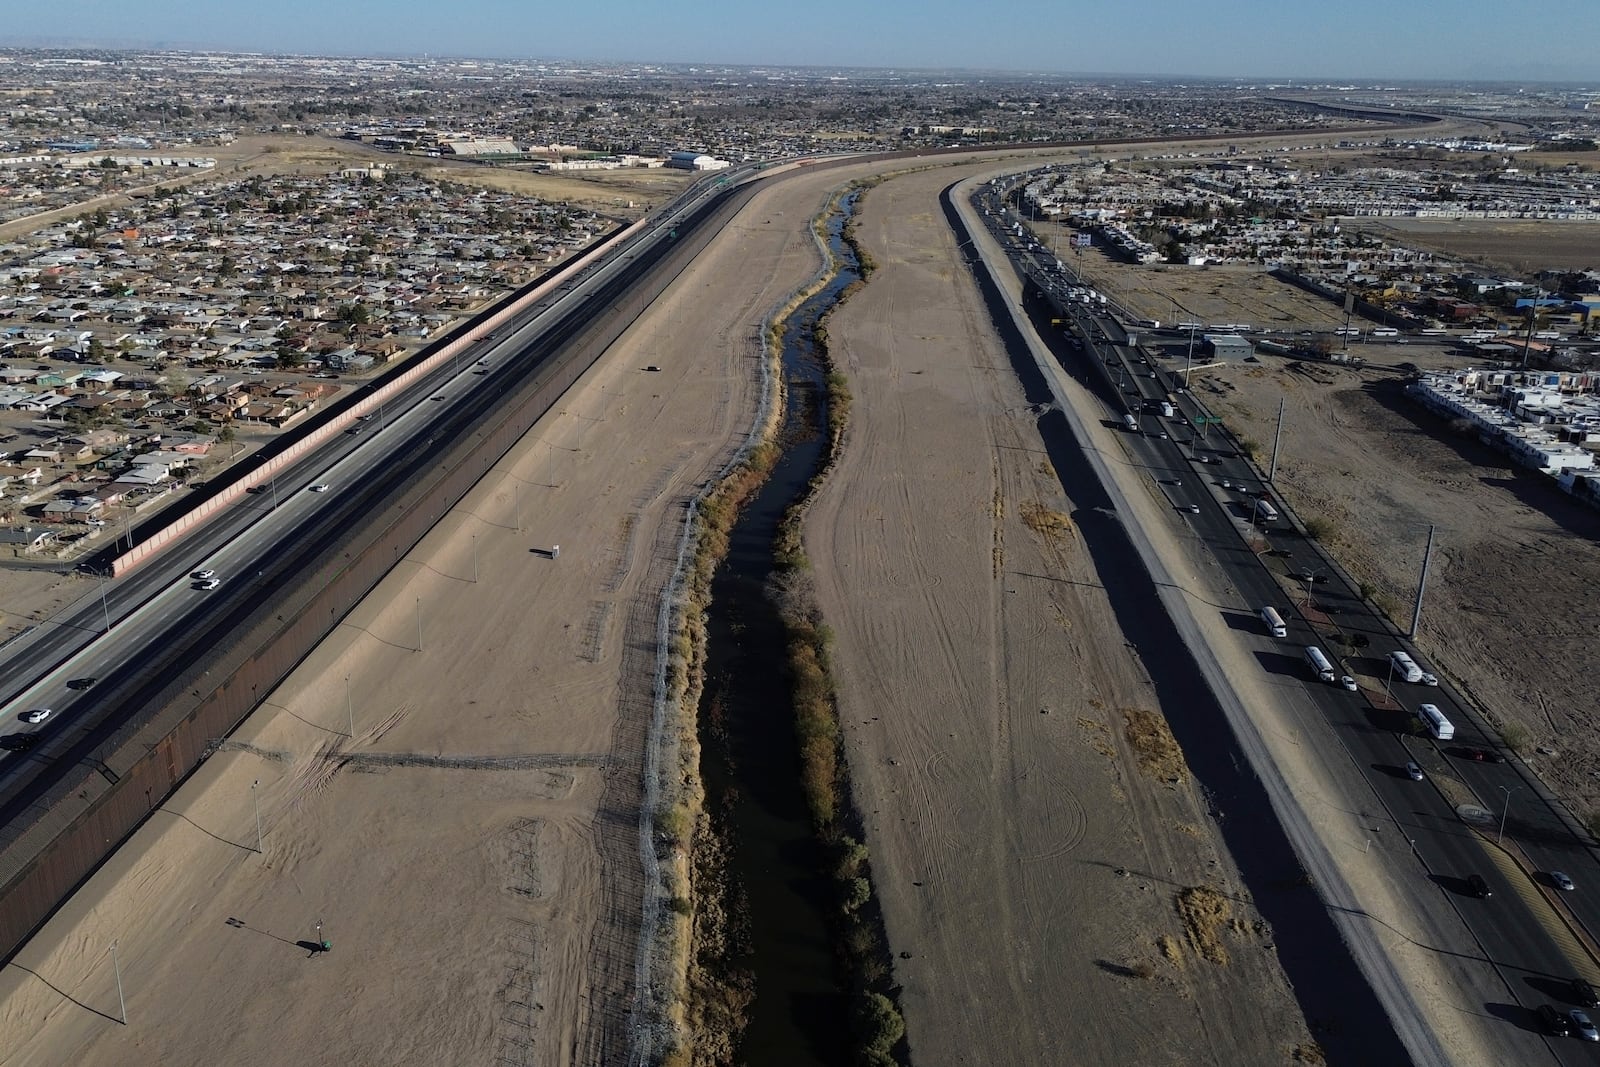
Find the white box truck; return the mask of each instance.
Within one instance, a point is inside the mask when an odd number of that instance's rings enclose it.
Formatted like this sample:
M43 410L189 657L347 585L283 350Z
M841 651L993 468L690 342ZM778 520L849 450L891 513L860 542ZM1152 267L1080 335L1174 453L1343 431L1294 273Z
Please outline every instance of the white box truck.
M1259 613L1261 619L1270 634L1276 638L1287 638L1286 624L1276 609L1270 606L1266 606L1261 609Z
M1453 739L1454 735L1453 724L1445 717L1437 706L1429 703L1423 703L1418 706L1417 716L1435 739L1445 741Z
M1304 657L1318 678L1325 682L1331 683L1335 682L1337 676L1333 666L1321 649L1315 646L1305 646Z
M1389 654L1389 659L1394 672L1398 676L1405 682L1414 683L1421 681L1423 673L1414 660L1405 651L1394 651Z

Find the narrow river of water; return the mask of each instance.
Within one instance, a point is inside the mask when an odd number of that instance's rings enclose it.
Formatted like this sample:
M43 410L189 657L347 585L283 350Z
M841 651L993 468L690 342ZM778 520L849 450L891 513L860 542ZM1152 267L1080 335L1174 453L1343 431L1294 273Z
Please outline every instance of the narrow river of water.
M823 461L827 426L826 373L814 341L813 328L857 275L853 253L840 237L854 199L850 196L828 223L828 242L843 270L821 291L806 301L789 319L781 340L781 370L788 387L778 439L781 455L766 483L745 507L732 529L729 554L714 576L708 620L707 683L700 711L704 780L713 804L731 831L730 875L741 890L742 912L734 918L749 954L734 962L754 976L755 998L737 1062L774 1067L819 1067L848 1062L847 1001L830 938L831 882L823 873L800 784L800 763L788 677L786 632L767 588L775 567L774 539L784 513L801 495Z

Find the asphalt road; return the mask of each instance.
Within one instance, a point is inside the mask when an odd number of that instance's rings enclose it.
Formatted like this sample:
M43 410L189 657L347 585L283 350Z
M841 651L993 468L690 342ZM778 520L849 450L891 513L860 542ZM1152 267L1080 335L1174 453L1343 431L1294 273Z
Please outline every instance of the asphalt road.
M1327 736L1361 777L1374 801L1366 815L1374 839L1386 833L1406 843L1396 860L1433 887L1431 906L1456 912L1476 943L1459 947L1492 965L1502 984L1502 996L1480 977L1472 983L1487 1013L1520 1032L1502 1036L1528 1062L1590 1063L1600 1061L1600 1050L1586 1043L1542 1036L1533 1012L1540 1003L1576 1007L1566 982L1577 975L1596 983L1600 970L1557 912L1565 906L1581 924L1600 918L1600 866L1520 765L1463 759L1468 750L1498 748L1448 683L1434 687L1391 680L1386 656L1402 646L1323 555L1285 519L1265 524L1254 504L1261 477L1217 435L1211 436L1193 397L1184 392L1182 369L1148 363L1115 319L1090 304L1078 304L1063 325L1076 335L1067 345L1079 359L1105 367L1106 389L1120 401L1108 423L1122 427L1121 413L1134 414L1139 429L1125 434L1129 453L1221 567L1241 606L1221 612L1231 627L1258 635L1253 643L1260 670L1278 677L1316 716L1306 726L1307 741ZM1539 872L1531 877L1508 854L1489 845L1431 779L1446 772L1462 780L1481 803L1481 824L1493 838L1508 795L1515 804L1504 831ZM1304 611L1319 612L1347 633L1364 635L1368 645L1347 660L1308 624ZM1416 703L1434 702L1457 727L1456 738L1442 742L1412 733ZM1303 656L1306 645L1319 645L1337 666L1360 680L1361 693L1319 681ZM1255 611L1274 605L1289 624L1287 639L1271 638ZM1579 883L1575 892L1560 893L1543 872L1563 869ZM1494 892L1488 900L1475 897L1466 879L1479 874ZM1400 709L1386 710L1367 698L1391 687ZM1268 555L1247 546L1254 517ZM1405 772L1408 761L1420 763L1428 778L1416 783ZM1170 397L1177 401L1174 417L1161 417L1157 405Z

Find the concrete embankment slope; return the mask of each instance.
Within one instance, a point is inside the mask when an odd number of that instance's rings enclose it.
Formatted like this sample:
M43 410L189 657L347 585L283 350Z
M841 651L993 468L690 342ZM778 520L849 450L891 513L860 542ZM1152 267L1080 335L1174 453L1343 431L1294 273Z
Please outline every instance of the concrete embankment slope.
M982 259L970 262L1031 398L1052 403L1057 410L1041 419L1041 432L1070 498L1085 505L1072 517L1103 574L1120 576L1107 590L1125 631L1144 659L1190 767L1216 796L1225 837L1246 881L1259 890L1307 874L1320 895L1256 892L1257 903L1272 924L1280 959L1309 1018L1336 1013L1344 1026L1317 1035L1334 1062L1452 1062L1427 1024L1425 1013L1364 915L1362 905L1276 762L1247 703L1213 654L1193 596L1202 591L1174 580L1170 554L1152 538L1161 523L1149 501L1134 490L1122 460L1101 453L1090 425L1097 416L1091 395L1060 366L1021 309L1020 284L966 202L967 183L959 183L944 192L945 210L960 242L972 241ZM1313 1009L1337 1004L1334 1012Z

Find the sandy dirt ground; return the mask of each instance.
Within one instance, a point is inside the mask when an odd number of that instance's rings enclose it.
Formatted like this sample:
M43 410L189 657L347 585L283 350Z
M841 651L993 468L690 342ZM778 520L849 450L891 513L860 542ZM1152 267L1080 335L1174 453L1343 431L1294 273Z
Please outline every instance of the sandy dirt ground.
M864 814L916 1063L1283 1063L1307 1033L1260 923L1165 726L1143 668L1125 646L1096 569L1074 534L1067 501L1044 453L1031 411L959 259L936 196L956 175L944 170L895 179L869 192L858 232L880 269L830 323L830 336L855 398L844 454L807 520L806 535L824 615L837 634L835 659L853 788ZM1230 911L1185 924L1178 902L1186 886L1213 889Z
M1357 219L1347 220L1346 225L1360 231L1377 234L1391 243L1436 250L1496 268L1528 275L1544 270L1590 270L1600 267L1600 223L1587 222L1543 223L1535 221L1507 221L1492 223L1477 220L1409 219Z
M754 413L756 323L817 268L817 251L805 224L831 177L788 182L750 206L546 421L451 514L0 974L0 1015L6 1064L618 1063L624 1050L600 1043L599 1016L628 1012L639 897L637 792L654 657L655 604L670 570L684 498L724 460ZM129 1025L122 1027L110 947L116 941ZM333 951L313 953L320 922ZM558 561L530 551L560 543Z

